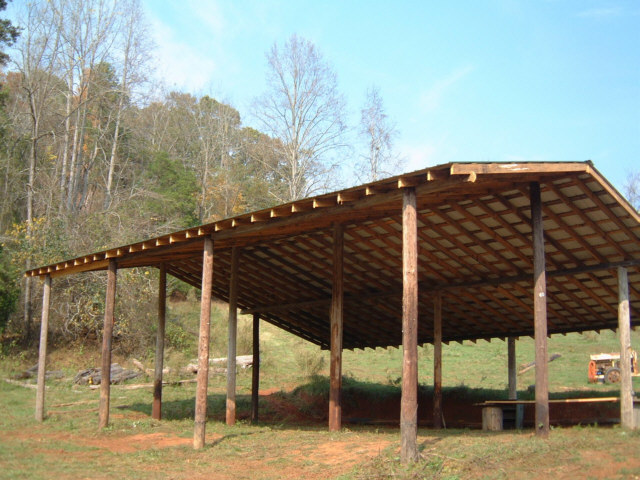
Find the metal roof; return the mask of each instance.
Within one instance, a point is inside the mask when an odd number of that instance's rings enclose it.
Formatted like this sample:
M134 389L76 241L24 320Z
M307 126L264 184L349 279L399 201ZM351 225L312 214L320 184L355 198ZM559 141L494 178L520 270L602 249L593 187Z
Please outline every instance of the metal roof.
M329 347L329 311L332 287L332 231L335 223L344 225L344 349L401 345L402 255L401 215L403 187L415 187L418 207L419 272L419 344L433 341L433 294L439 290L443 296L443 340L447 342L512 336L533 335L533 258L529 194L530 182L540 182L542 195L547 275L548 334L617 328L617 266L629 266L631 312L640 310L640 216L589 162L525 162L521 163L450 163L254 212L30 270L27 276L61 275L106 269L110 259L115 259L119 268L166 265L168 273L194 286L201 287L203 238L210 235L214 241L214 297L227 301L232 247L240 247L238 306L246 313L258 312L263 319L323 347ZM632 325L640 323L635 315Z

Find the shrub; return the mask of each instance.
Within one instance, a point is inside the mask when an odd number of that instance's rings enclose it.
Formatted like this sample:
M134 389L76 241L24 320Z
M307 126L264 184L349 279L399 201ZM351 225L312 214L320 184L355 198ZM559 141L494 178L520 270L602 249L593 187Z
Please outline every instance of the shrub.
M0 334L4 329L10 316L15 310L19 294L19 287L17 283L18 274L14 270L10 263L6 257L4 249L0 245Z

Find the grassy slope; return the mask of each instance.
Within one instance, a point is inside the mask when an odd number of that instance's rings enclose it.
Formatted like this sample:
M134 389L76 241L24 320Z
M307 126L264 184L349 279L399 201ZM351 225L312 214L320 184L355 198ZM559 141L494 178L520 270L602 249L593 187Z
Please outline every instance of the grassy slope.
M290 389L305 381L311 372L328 375L329 354L315 346L294 337L271 325L261 322L261 340L262 370L261 389L281 388ZM617 391L617 386L599 385L588 385L587 380L587 368L590 353L619 352L619 343L615 332L604 331L599 334L592 332L553 336L549 339L548 348L549 355L559 353L562 357L549 364L549 385L551 393L560 393L575 390ZM445 386L467 386L472 388L507 389L507 349L506 342L499 340L443 345L443 382ZM398 384L401 377L402 350L398 348L378 349L345 351L343 355L343 374L362 381L389 384ZM226 356L225 305L216 305L212 330L212 356ZM179 319L190 333L197 332L198 311L196 304L184 302L170 305L169 318ZM433 380L433 348L429 345L419 348L419 383L429 385ZM533 338L525 337L516 342L517 365L527 364L535 359ZM239 317L239 354L250 353L251 346L250 317ZM518 376L518 388L522 392L535 382L535 369ZM306 364L316 357L323 357L324 367L317 372L310 371ZM640 331L632 332L632 345L640 351ZM248 393L250 388L250 378L240 378L239 387ZM176 361L181 362L185 359L177 354ZM195 335L190 342L195 347Z
M51 381L47 396L48 420L40 425L33 420L35 392L0 381L0 478L114 478L302 478L577 478L632 478L640 473L640 435L615 428L575 428L554 430L548 442L537 441L529 432L487 433L476 431L419 431L424 458L414 469L402 469L395 460L398 446L398 430L372 427L351 427L342 432L330 434L324 428L271 423L254 426L241 422L234 428L223 426L225 378L217 375L211 379L209 401L208 448L198 453L191 449L194 385L164 388L164 422L149 419L151 391L112 388L112 422L107 432L96 432L98 391L70 385L69 380ZM261 347L263 354L261 389L291 389L308 381L309 361L325 356L325 367L318 372L326 375L328 354L263 322ZM592 334L551 337L548 353L560 353L563 357L550 364L550 391L557 395L569 390L579 395L616 390L616 386L590 385L585 381L589 353L618 350L615 333ZM506 389L506 342L495 341L444 346L444 385L463 385L474 388ZM344 352L344 374L359 381L383 385L396 384L401 374L401 350L397 349ZM53 351L50 369L63 368L70 375L98 359L95 351ZM225 309L219 308L215 315L213 355L224 356L226 333L221 325ZM170 315L184 323L185 330L193 331L195 311L191 305L172 305ZM0 377L4 378L30 365L32 358L5 358L0 365ZM420 383L431 383L432 347L420 348ZM250 371L240 371L238 379L239 411L246 410L250 384ZM518 365L533 360L533 340L524 338L517 343ZM155 444L136 446L140 433L174 440L177 444L161 448ZM182 367L192 353L169 349L168 364ZM519 377L521 391L533 382L533 370ZM639 332L633 332L632 343L637 349L640 344ZM636 377L634 387L639 392L640 383ZM240 321L246 331L248 318ZM121 443L130 448L121 452Z

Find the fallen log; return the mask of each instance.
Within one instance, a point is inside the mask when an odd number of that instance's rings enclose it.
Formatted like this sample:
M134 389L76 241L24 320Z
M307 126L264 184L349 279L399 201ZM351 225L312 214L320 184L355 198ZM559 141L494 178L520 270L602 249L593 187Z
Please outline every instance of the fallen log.
M84 400L82 401L72 402L55 404L51 405L51 408L55 408L62 407L72 406L84 404L89 404L94 403L97 401L95 400Z
M117 385L118 388L124 390L132 390L146 388L153 388L155 384L151 383L145 383L142 384ZM163 382L163 386L171 385L175 385L173 386L192 383L196 383L198 379L185 379L183 380L174 381L168 382ZM99 385L90 385L89 388L93 390L101 388Z
M146 368L143 363L138 360L134 358L133 357L132 362L136 368L145 374L149 376L154 376L155 374L155 370L151 368ZM171 373L171 368L167 367L162 370L163 375L166 375Z
M240 356L236 356L236 366L239 366L244 369L253 366L253 355L242 355ZM220 357L218 358L209 358L209 365L222 364L227 364L227 357ZM198 360L193 358L191 361L192 364L197 364Z
M37 389L37 385L29 383L22 382L16 381L18 380L10 379L6 378L5 381L10 384L26 388L33 389ZM44 387L47 389L50 387L46 386Z
M102 373L100 368L91 368L80 371L74 378L74 383L82 385L88 384L91 385L100 385L102 378ZM119 364L115 363L111 365L110 374L110 384L117 384L141 376L141 372L123 369Z
M198 370L198 365L194 363L191 363L181 369L181 373L188 373L197 374ZM209 375L216 374L227 374L227 368L223 367L209 367Z
M520 370L518 371L518 375L520 375L530 370L535 367L536 362L534 361L526 364L524 364L520 366ZM561 357L562 355L558 353L556 353L551 355L548 360L548 364L555 360Z

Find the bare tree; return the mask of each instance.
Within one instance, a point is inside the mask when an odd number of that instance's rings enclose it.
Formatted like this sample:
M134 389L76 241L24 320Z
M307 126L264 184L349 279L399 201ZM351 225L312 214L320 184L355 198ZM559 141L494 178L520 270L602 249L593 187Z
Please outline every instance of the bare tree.
M624 185L624 191L627 198L636 210L640 211L640 171L636 171L628 175L626 181Z
M51 133L42 126L54 100L57 79L55 75L58 66L61 38L59 26L48 3L26 5L25 19L21 22L24 29L18 44L16 64L20 80L20 88L25 106L24 111L29 119L30 129L29 141L30 145L26 191L26 237L31 238L34 216L34 192L40 140ZM25 337L29 338L31 334L32 322L31 299L31 279L25 276L24 297L24 315ZM31 258L27 257L25 269L31 268Z
M149 51L151 47L147 40L148 34L139 0L122 1L124 14L121 14L123 22L119 29L122 38L118 45L121 57L119 61L121 72L121 77L118 95L118 103L116 111L112 146L109 158L105 192L105 200L104 205L107 209L111 204L114 185L114 178L118 152L122 119L126 104L131 98L134 86L139 85L145 81L145 76Z
M280 162L277 166L278 172L285 180L289 187L285 197L278 200L289 201L303 197L325 188L335 165L333 155L345 146L343 138L345 127L343 120L345 105L342 95L338 92L336 75L311 42L294 35L280 48L275 43L267 56L269 69L267 74L268 90L254 102L254 114L264 131L281 141Z
M397 131L385 112L382 99L378 87L371 87L367 91L365 104L361 111L360 129L359 134L365 145L365 151L360 155L361 160L358 164L356 174L361 181L375 181L394 172L400 165L399 157L393 152L393 141L397 135Z
M88 173L95 160L96 146L95 142L88 150L92 153L85 158L87 124L90 116L90 106L103 92L95 92L96 80L100 81L95 72L96 67L109 62L116 39L116 22L120 14L118 2L107 2L99 0L56 0L48 3L54 4L55 16L59 21L62 38L64 39L64 66L67 79L67 116L65 124L65 140L62 155L61 190L66 194L66 210L71 211L77 210L84 200ZM70 119L71 114L70 103L75 109L73 113L74 120ZM74 132L71 140L70 128ZM70 159L66 159L70 148Z

